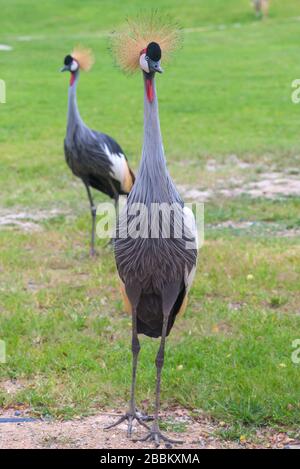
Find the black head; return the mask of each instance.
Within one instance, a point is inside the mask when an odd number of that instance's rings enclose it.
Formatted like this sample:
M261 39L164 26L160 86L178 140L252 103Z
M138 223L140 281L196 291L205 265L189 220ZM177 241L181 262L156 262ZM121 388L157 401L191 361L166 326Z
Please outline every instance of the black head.
M71 55L67 55L64 60L64 65L69 66L70 66L73 60L73 57Z
M61 70L62 72L67 71L74 73L79 69L79 65L77 61L70 55L66 55L64 59L64 65Z
M146 56L152 60L153 62L157 62L162 59L161 58L162 52L161 54L161 49L158 43L154 42L150 42L152 43L149 43L146 49Z
M141 54L140 61L140 65L142 69L144 72L152 74L156 72L161 73L162 73L162 70L160 66L160 61L162 54L161 49L158 43L154 42L150 42L152 43L149 43L146 49L142 51L143 53Z

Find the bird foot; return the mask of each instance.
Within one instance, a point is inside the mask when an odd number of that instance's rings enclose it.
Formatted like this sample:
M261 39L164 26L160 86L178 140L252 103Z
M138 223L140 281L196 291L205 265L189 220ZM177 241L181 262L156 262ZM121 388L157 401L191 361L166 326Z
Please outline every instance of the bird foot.
M178 440L174 440L167 437L163 434L161 432L158 428L152 428L148 434L144 437L140 439L135 439L132 441L137 442L154 442L156 448L158 448L162 442L164 444L166 448L172 448L174 443L175 444L182 444L185 442Z
M104 427L104 430L108 430L117 426L127 420L128 424L127 431L127 438L131 438L132 433L132 429L134 420L136 420L139 424L143 426L147 429L150 430L148 424L147 426L145 422L147 422L153 420L153 417L145 415L138 411L136 411L133 413L128 412L120 418L115 422L114 423Z

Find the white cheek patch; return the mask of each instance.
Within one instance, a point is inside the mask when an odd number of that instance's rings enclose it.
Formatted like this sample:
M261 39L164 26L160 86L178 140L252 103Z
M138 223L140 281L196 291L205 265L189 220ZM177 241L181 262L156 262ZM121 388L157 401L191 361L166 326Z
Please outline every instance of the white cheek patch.
M78 64L77 62L73 60L72 64L71 62L70 70L73 72L75 72L78 68Z
M140 57L140 61L139 59L141 69L147 73L149 73L150 72L148 63L145 57L146 57L146 55L144 52Z

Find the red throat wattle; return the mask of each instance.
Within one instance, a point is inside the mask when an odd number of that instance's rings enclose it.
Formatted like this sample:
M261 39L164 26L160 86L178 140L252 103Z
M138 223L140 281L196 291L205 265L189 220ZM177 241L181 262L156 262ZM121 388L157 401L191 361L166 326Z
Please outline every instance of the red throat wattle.
M147 78L146 81L146 87L147 97L149 102L152 102L154 97L153 88L153 82L152 78Z
M146 89L147 97L149 102L152 102L154 98L153 88L153 84L152 77L150 78L146 78ZM145 48L141 50L140 55L141 56L142 54L146 54L146 48Z
M75 78L75 73L73 73L71 72L70 82L70 86L72 86L74 84Z

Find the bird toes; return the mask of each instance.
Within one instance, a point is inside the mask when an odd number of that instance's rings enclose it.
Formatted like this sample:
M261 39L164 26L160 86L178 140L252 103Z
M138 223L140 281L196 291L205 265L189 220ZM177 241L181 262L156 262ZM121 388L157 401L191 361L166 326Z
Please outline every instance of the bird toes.
M104 427L104 430L108 430L112 428L116 427L121 424L127 420L128 424L127 429L127 434L128 438L131 438L133 427L133 423L135 419L137 422L148 430L150 430L150 428L146 425L145 421L151 420L151 417L146 416L137 411L138 412L132 413L128 412L117 420L117 421L109 425Z
M152 441L157 449L162 443L164 444L166 448L172 448L174 443L175 444L182 444L185 442L178 440L170 439L160 432L160 430L154 429L152 429L147 435L140 439L136 439L132 440L135 442L139 442Z

